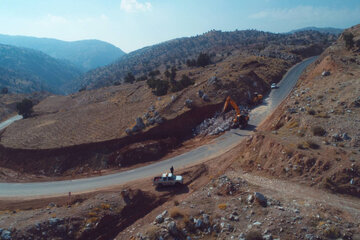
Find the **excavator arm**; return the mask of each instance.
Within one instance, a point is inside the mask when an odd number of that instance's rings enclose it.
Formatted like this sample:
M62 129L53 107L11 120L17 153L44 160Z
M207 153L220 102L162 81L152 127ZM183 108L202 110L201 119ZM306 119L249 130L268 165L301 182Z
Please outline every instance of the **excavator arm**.
M235 101L229 96L228 96L225 102L223 109L222 114L225 113L226 110L229 104L234 108L237 114L237 115L241 115L240 110Z

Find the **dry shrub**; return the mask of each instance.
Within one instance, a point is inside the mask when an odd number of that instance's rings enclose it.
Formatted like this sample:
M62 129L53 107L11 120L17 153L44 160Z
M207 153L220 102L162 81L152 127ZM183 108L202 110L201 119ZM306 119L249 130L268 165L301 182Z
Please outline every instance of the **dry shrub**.
M312 149L316 149L314 150L321 148L319 147L321 146L316 143L312 141L307 141L308 146Z
M321 112L317 114L316 117L321 118L330 118L330 116L325 112Z
M151 240L157 240L159 237L159 229L160 231L159 227L152 225L148 227L145 232L146 236Z
M222 210L225 210L227 208L227 204L226 203L222 203L218 205L218 208Z
M313 109L309 109L308 112L309 115L315 115L316 113L317 112Z
M336 226L331 226L331 227L324 230L324 236L331 239L336 239L342 236L341 235L339 228L335 227Z
M110 209L110 205L108 204L106 204L102 203L101 206L102 209L106 210Z
M323 128L319 126L316 126L312 128L312 131L315 136L324 136L326 133L325 129L323 129Z
M169 210L170 216L172 218L177 218L184 217L185 214L177 207L173 207L173 208Z
M90 217L94 217L98 215L96 212L89 212L88 215Z
M285 152L287 156L291 158L293 156L294 150L289 148L285 148Z
M179 203L176 199L174 202L174 206L179 206Z
M262 234L258 231L251 231L247 233L245 237L246 240L263 240Z
M88 219L87 218L86 223L94 223L98 221L98 218L96 217L92 217Z
M295 121L291 121L288 125L289 130L291 128L295 128L299 126L299 122L294 120Z

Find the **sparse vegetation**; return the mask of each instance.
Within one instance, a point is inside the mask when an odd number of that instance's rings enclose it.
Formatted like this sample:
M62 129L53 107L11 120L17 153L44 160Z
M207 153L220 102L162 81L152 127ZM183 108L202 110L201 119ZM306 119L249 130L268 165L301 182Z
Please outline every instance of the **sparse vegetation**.
M128 73L127 74L124 79L124 82L127 83L131 83L135 82L135 78L133 74L130 72Z
M315 115L316 113L317 112L313 109L309 109L308 112L309 115Z
M30 100L25 98L25 99L22 100L22 102L17 103L16 106L18 113L18 114L23 116L23 118L27 118L31 116L33 112L33 102Z
M169 210L170 217L174 218L178 218L183 217L186 215L177 207L173 207L175 208L170 209L170 212Z
M347 49L351 49L354 45L354 39L353 41L354 36L351 32L347 32L343 34L343 36L345 43Z
M221 203L223 204L219 204L218 207L219 209L224 210L227 208L227 204L225 203Z
M316 126L312 128L313 135L316 136L324 136L326 133L325 129L323 129L323 128L319 126Z
M245 237L246 240L263 240L262 234L258 231L251 231L247 233Z

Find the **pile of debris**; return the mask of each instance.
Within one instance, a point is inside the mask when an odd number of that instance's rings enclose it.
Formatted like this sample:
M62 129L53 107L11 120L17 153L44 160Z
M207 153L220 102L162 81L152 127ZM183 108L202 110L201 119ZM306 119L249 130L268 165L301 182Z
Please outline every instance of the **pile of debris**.
M206 119L199 125L193 130L193 135L196 136L218 135L219 134L229 130L232 128L233 123L233 119L236 114L234 110L227 113L226 113L222 116L221 117L219 113L216 113L214 117Z
M142 119L141 117L136 118L136 124L131 128L127 128L125 131L128 135L141 131L147 127L156 124L160 124L164 122L164 119L156 110L154 105L150 106L148 112L145 113ZM145 118L145 124L144 122L143 118L144 120Z

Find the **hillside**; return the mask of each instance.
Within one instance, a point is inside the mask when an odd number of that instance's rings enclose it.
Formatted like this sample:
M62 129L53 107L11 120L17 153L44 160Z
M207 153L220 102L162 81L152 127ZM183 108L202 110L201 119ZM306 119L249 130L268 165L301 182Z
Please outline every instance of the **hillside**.
M28 93L36 91L47 91L59 94L64 94L70 90L64 85L69 84L81 75L81 71L69 63L62 60L58 60L47 55L39 51L25 48L20 48L8 45L4 45L0 44L0 88L7 87L11 93Z
M124 84L79 92L66 96L51 96L34 107L35 117L18 121L9 126L1 135L0 160L1 166L16 169L23 169L28 172L35 173L41 172L49 176L82 173L91 169L121 168L158 160L181 145L185 141L193 137L193 130L205 119L211 117L223 107L225 97L230 96L239 104L245 107L251 107L255 105L252 101L255 92L266 94L270 91L270 84L279 81L291 66L305 57L317 54L328 45L332 43L332 35L318 34L323 45L314 45L318 42L303 34L287 36L287 40L281 48L275 46L276 41L266 44L261 52L257 51L257 45L250 45L243 51L235 49L222 57L221 50L212 58L214 62L202 67L183 65L170 73L163 71L148 73L148 81L138 81L132 84ZM169 86L166 92L162 92L160 97L153 93L157 90L150 89L151 81L159 82ZM130 134L127 129L134 129L134 125L140 117L146 128ZM56 161L55 165L48 165L49 161ZM285 40L280 37L279 45ZM187 85L183 86L184 78ZM178 53L175 47L174 54ZM293 43L298 43L295 48Z
M25 98L30 99L35 105L50 95L49 93L43 92L34 92L30 94L16 94L12 93L6 94L0 94L0 121L3 121L13 115L17 114L16 104L21 101Z
M296 29L289 32L289 33L293 33L305 31L316 31L322 33L328 33L337 35L342 33L344 30L344 29L328 27L306 27L304 28Z
M118 82L123 82L125 75L129 72L138 77L157 69L164 70L168 67L176 66L178 68L182 68L186 67L186 61L197 57L202 52L207 53L212 56L213 62L220 62L228 56L240 52L258 56L263 56L283 59L294 63L298 61L303 57L307 57L321 53L324 48L337 37L331 34L323 34L315 31L303 32L292 34L277 34L252 30L225 32L217 31L211 31L202 35L186 38L181 38L172 40L132 52L125 56L115 63L108 66L96 69L89 72L84 76L80 82L82 87L89 89L93 89L106 86L110 86ZM303 49L305 46L308 50Z
M22 36L13 36L0 34L0 43L20 47L30 48L44 52L54 58L67 60L81 69L85 71L109 64L113 62L125 54L122 50L109 43L97 40L85 40L69 42L48 38L41 38Z
M360 117L360 82L358 77L360 73L360 58L358 53L360 48L360 24L347 30L342 34L334 45L330 46L308 70L290 96L263 127L261 132L259 132L245 144L241 167L244 169L281 178L304 182L310 185L324 188L337 193L349 194L360 197L360 159L359 155L360 137L359 121ZM255 153L245 149L259 149ZM344 41L348 38L353 41Z

